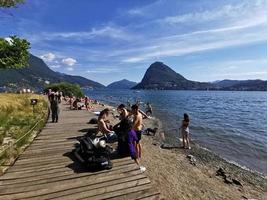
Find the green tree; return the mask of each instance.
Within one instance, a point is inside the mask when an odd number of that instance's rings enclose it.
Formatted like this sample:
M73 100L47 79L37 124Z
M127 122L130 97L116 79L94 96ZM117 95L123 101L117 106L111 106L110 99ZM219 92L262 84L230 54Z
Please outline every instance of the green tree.
M27 40L23 39L21 39L15 36L12 36L7 39L3 38L0 38L0 69L17 69L22 68L28 66L29 53L28 50L30 48L30 44ZM0 0L0 9L2 8L4 9L14 7L19 4L24 2L24 0Z
M11 7L15 7L17 4L24 3L24 0L0 0L0 7L10 8Z
M84 95L79 85L72 84L64 82L60 82L62 83L56 83L45 86L47 87L43 90L46 92L50 89L55 92L62 92L64 96L68 96L83 97Z
M30 48L30 44L27 40L23 39L21 39L15 36L11 36L11 37L6 39L2 38L0 38L0 69L15 69L22 68L28 66L29 54L28 49Z

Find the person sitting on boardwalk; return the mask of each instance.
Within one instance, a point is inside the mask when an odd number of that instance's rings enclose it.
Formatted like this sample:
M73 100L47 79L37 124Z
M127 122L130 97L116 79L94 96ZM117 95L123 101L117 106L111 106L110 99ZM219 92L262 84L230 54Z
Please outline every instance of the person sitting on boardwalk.
M86 110L90 109L89 108L89 99L86 95L84 101L84 102Z
M182 134L183 148L186 148L191 149L189 139L189 115L186 113L184 113L184 120L183 118L182 123L180 129Z
M141 113L140 113L138 105L137 106L136 104L131 107L132 109L132 113L134 118L133 122L132 129L136 132L137 138L138 139L136 143L137 143L137 154L138 158L142 158L141 157L142 150L140 140L141 140L142 132L143 123L142 122L143 118Z
M58 103L59 104L58 98L53 92L50 96L50 106L52 114L52 120L53 124L55 122L57 123L58 121L59 107Z
M107 140L107 141L112 142L116 141L117 140L117 136L114 131L111 130L107 125L108 120L107 119L109 114L109 110L107 107L106 109L102 110L99 115L98 120L98 132L100 132L106 136Z

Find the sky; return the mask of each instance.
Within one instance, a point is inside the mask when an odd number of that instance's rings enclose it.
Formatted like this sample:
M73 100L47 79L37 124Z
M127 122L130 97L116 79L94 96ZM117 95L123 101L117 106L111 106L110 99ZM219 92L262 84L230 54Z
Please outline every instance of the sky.
M26 0L25 4L21 5L14 9L0 9L0 37L8 37L12 35L17 35L30 41L31 45L30 52L43 59L52 70L74 75L80 75L106 85L117 80L125 79L140 82L149 65L156 61L161 61L188 79L198 81L211 81L227 79L260 79L267 80L267 0L101 0Z

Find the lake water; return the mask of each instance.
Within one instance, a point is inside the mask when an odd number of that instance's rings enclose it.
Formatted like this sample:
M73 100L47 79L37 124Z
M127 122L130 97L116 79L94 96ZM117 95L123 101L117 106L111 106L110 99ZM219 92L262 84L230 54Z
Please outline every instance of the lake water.
M156 117L160 119L163 123L165 130L175 128L179 128L183 115L186 111L190 116L190 131L194 140L202 146L218 154L224 158L256 171L267 174L267 92L235 92L213 91L141 91L137 92L133 90L98 90L86 91L86 95L106 103L116 106L120 103L126 103L128 99L133 103L139 100L144 103L151 102ZM174 139L179 135L176 131L167 131L167 137Z

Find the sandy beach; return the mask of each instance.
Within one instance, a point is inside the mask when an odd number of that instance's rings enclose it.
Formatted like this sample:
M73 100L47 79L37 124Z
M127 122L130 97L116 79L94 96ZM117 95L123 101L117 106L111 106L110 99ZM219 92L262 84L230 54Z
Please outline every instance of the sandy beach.
M216 199L220 200L239 199L255 199L262 200L267 198L267 180L259 174L249 171L230 163L211 152L200 147L196 144L192 144L192 150L186 150L178 147L172 148L171 146L165 145L166 149L161 147L162 143L160 139L159 133L161 129L161 122L155 118L151 119L145 119L144 122L146 128L153 128L158 127L159 129L155 136L144 135L142 138L143 156L141 162L147 169L146 173L155 186L161 193L162 199L208 199L212 200ZM110 117L111 122L115 123L119 121L112 116L119 115L112 106L107 106L112 109L113 114ZM228 178L225 179L221 176L217 175L217 169L222 168ZM188 155L192 155L193 162L188 156Z

